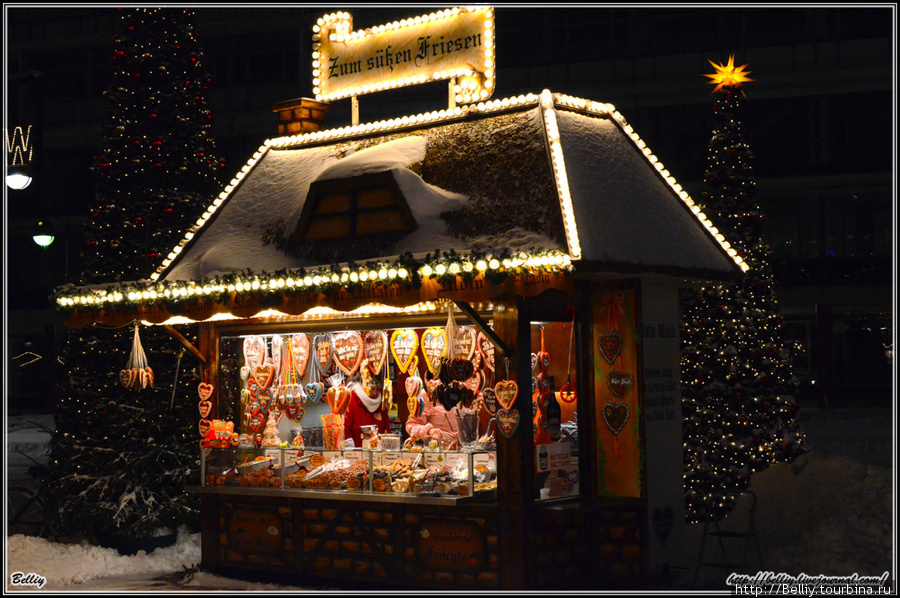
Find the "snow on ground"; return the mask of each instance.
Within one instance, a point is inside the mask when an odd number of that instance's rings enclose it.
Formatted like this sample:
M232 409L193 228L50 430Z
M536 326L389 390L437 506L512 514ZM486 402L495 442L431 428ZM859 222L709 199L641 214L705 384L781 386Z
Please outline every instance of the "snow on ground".
M895 577L894 416L889 407L872 410L837 409L808 411L804 419L812 451L791 464L779 464L755 475L751 488L759 497L755 524L763 558L762 564L750 559L749 570L798 575L881 575L886 571ZM196 570L200 560L200 536L181 529L175 545L124 557L112 549L82 544L62 544L19 534L7 537L6 586L7 591L37 591L34 586L11 586L12 573L35 573L47 579L41 591L94 592L109 590L166 591L329 591L318 588L300 588L220 577ZM28 461L17 449L39 458L46 455L47 434L29 422L48 420L33 417L7 418L7 472L9 484L24 482ZM667 589L680 590L687 588L699 550L702 525L689 526L678 567L680 572ZM696 588L726 590L725 573L705 567L699 571ZM746 517L737 513L721 524L728 529L746 528Z

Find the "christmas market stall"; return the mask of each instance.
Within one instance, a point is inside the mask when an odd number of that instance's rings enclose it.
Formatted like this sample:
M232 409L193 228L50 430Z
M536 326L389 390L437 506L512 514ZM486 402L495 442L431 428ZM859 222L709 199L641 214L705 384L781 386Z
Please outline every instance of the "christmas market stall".
M379 588L529 589L638 587L663 574L677 549L684 522L677 292L685 280L730 280L741 274L742 262L613 106L548 92L489 101L493 69L484 67L473 75L451 69L450 105L444 109L330 130L323 126L330 102L367 91L319 85L319 96L275 105L280 136L264 142L149 280L62 290L57 299L71 326L202 323L198 347L207 375L198 388L198 492L202 499L202 568L245 571ZM430 35L476 48L492 48L492 10L460 10L432 15ZM413 24L361 35L361 65L404 64L403 39L423 37ZM324 17L313 39L322 82L340 78L335 68L358 63L322 41L352 29L346 12Z

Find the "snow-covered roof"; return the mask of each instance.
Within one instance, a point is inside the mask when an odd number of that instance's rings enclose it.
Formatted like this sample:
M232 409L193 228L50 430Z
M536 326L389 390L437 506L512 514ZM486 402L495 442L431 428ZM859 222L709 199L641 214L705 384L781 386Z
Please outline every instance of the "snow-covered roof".
M396 128L370 126L329 134L310 134L267 142L230 185L231 189L189 235L180 251L154 275L161 281L190 281L239 272L271 272L450 250L460 253L481 252L560 250L572 256L573 262L606 272L658 272L718 279L733 277L740 269L685 201L686 195L661 168L621 117L606 105L575 101L566 102L545 93L543 104L539 99L497 109L463 110L456 117L401 121ZM418 225L414 231L398 239L368 238L322 246L291 246L290 240L313 182L391 171Z
M58 290L56 300L72 327L99 320L122 323L133 317L152 322L257 317L268 310L285 315L299 315L316 306L350 311L373 301L397 308L448 297L448 293L486 301L502 292L533 294L551 287L569 289L568 271L606 277L660 274L702 281L736 279L747 266L613 106L545 92L351 127L267 140L243 167L148 280ZM368 203L361 203L370 180L383 184L381 210L397 221L378 234L338 234L324 241L305 242L313 221L318 228L309 238L321 238L321 230L355 230L323 224L338 204L321 195L351 188L347 222L374 219Z

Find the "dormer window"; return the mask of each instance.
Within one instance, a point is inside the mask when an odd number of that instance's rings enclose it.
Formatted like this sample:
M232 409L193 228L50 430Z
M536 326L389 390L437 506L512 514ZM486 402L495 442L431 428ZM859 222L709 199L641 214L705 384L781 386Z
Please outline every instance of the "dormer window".
M415 230L417 225L408 205L390 171L360 175L352 178L317 181L311 184L306 201L291 242L303 244L333 241L391 233L407 234Z

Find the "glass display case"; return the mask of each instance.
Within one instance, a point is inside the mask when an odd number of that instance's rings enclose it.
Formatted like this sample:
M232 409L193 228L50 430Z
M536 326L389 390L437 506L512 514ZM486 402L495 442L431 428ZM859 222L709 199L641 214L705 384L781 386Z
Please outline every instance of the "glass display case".
M353 494L416 497L475 497L486 500L495 500L497 483L496 452L492 450L447 451L443 450L396 450L345 449L341 450L274 448L217 448L203 447L201 451L201 474L203 487L221 487L284 490L314 490Z

